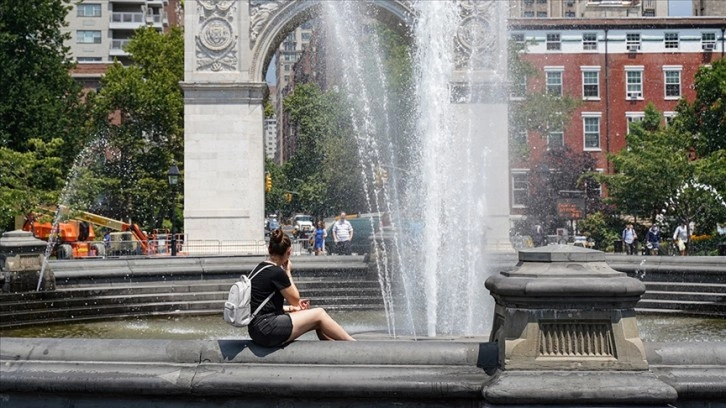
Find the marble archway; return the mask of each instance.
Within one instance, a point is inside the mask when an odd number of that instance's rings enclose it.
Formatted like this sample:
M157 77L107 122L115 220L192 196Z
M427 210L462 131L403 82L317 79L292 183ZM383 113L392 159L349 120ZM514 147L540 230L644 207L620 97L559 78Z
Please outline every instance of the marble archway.
M264 78L265 70L276 48L288 32L320 12L322 0L187 0L185 7L185 72L183 86L185 98L184 227L189 241L261 241L263 237L264 204L263 165L263 98L267 88ZM480 24L483 30L464 29L457 42L465 52L462 58L476 58L476 50L490 52L492 47L506 47L506 22L472 15L464 19L465 24ZM415 19L414 0L362 0L373 11L376 18L396 27L410 28ZM501 58L488 66L484 64L479 76L488 89L496 88L493 100L473 100L469 103L495 103L494 115L506 117L506 102L502 103L501 79L494 80L491 72L507 65ZM506 205L489 209L492 229L501 233L502 237L492 237L492 243L508 243L509 213L508 200L498 200ZM463 12L469 13L501 7L500 0L457 0ZM499 186L492 196L509 196L508 177L501 183L490 183ZM496 174L508 174L508 160L495 162ZM497 134L507 134L506 123L503 129L497 129ZM471 41L487 40L484 47ZM453 84L452 89L461 89L460 84ZM484 34L472 36L465 33Z

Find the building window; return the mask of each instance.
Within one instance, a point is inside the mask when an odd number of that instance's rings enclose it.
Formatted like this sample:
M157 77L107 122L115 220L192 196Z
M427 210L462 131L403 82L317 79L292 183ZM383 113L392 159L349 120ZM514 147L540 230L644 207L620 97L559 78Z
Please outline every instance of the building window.
M523 17L528 18L533 18L534 16L534 12L532 11L524 11L523 13Z
M587 68L583 67L582 70L583 95L583 99L596 100L600 100L599 91L599 67Z
M547 11L537 11L536 15L537 15L538 18L544 18L548 17L548 15Z
M679 99L681 96L681 67L664 67L664 79L665 95L665 99Z
M547 136L547 143L548 149L552 150L556 149L560 149L564 147L564 132L560 130L555 130L549 132Z
M664 41L666 50L667 49L678 49L679 47L679 37L678 33L665 33Z
M545 67L546 81L546 90L548 94L555 96L562 96L563 92L563 67Z
M549 50L560 50L561 48L560 35L559 33L548 33L546 36L546 49Z
M306 32L302 32L304 33L301 33L301 39L303 40L307 40L309 41L311 37L311 33Z
M702 33L702 40L701 38L702 45L702 49L707 51L711 51L715 49L716 43L716 33L712 32L706 32Z
M626 112L626 117L627 133L629 134L630 132L631 124L635 122L639 122L643 120L644 120L644 112Z
M284 44L284 51L294 51L296 50L296 46L294 42L287 42L285 43Z
M77 4L77 17L101 17L101 4Z
M291 65L289 64L285 64L284 67L284 71L290 71L291 67Z
M576 17L576 13L573 11L568 10L568 11L565 12L565 17L568 18L574 18Z
M534 4L534 0L524 0L524 4L527 6L532 6Z
M626 99L642 99L643 95L643 67L626 67Z
M547 0L537 0L535 1L539 4L547 4Z
M597 37L596 33L583 33L583 50L597 50Z
M101 44L101 31L89 30L79 30L76 32L77 36L77 43L86 44Z
M511 41L517 44L523 45L524 43L525 45L525 37L523 33L513 33L511 36Z
M510 98L520 99L525 97L526 93L527 78L523 75L518 75L512 82L510 88Z
M677 114L677 112L671 111L664 111L663 114L665 121L665 125L666 127L670 126L673 122Z
M585 185L587 197L602 197L602 188L601 184L597 182L593 177L589 177L585 179ZM603 173L605 169L595 169L595 171L599 173Z
M626 34L626 46L628 51L633 52L640 50L641 45L641 41L640 34L638 33L630 33Z
M102 57L78 57L77 56L76 61L80 63L97 62L102 62Z
M512 171L512 207L526 207L526 203L528 198L528 173L525 171Z
M601 113L583 113L583 128L584 146L584 150L600 150L600 129Z

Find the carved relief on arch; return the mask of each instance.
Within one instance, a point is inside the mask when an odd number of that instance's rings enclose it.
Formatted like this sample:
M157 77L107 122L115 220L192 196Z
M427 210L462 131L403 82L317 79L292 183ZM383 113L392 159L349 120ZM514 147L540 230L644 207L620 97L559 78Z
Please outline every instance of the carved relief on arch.
M257 38L262 30L271 18L280 8L282 6L290 0L249 0L250 30L250 42L252 46L257 40Z
M237 47L238 39L237 29L234 16L237 11L237 0L198 0L199 30L195 37L196 49L197 71L239 71Z
M459 7L462 20L456 32L455 43L457 53L455 62L456 68L492 69L497 60L496 53L501 52L496 48L501 34L497 30L496 0L458 0Z

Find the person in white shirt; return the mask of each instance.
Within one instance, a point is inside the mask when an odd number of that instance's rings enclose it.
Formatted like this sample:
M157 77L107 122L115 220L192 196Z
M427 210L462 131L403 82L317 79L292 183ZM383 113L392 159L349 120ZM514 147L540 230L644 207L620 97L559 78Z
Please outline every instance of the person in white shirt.
M332 229L333 237L337 254L351 255L351 241L353 237L353 228L349 221L346 220L346 212L341 212L339 219L334 224Z
M685 256L687 252L687 246L689 239L689 232L688 227L685 221L681 221L681 223L675 230L673 235L673 239L680 252L680 256Z

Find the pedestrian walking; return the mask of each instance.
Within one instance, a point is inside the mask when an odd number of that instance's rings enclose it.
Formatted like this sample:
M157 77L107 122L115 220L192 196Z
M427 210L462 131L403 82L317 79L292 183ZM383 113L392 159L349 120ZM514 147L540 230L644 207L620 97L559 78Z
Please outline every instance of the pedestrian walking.
M347 221L345 212L341 212L339 219L334 224L332 229L333 237L336 249L336 253L338 254L351 255L351 242L354 232L352 226L349 221Z
M627 255L632 255L636 253L635 246L635 242L637 238L637 234L633 228L633 224L628 223L622 233L622 239L624 243Z
M327 233L325 229L325 224L322 220L318 221L316 229L314 235L314 245L315 255L324 255L325 247L325 240L327 236Z
M657 225L653 224L648 231L646 237L646 245L651 255L659 255L659 245L661 238L661 233Z
M687 224L685 220L682 220L679 226L675 230L673 235L673 239L679 251L681 256L685 256L687 253L687 247L689 239L689 232Z

